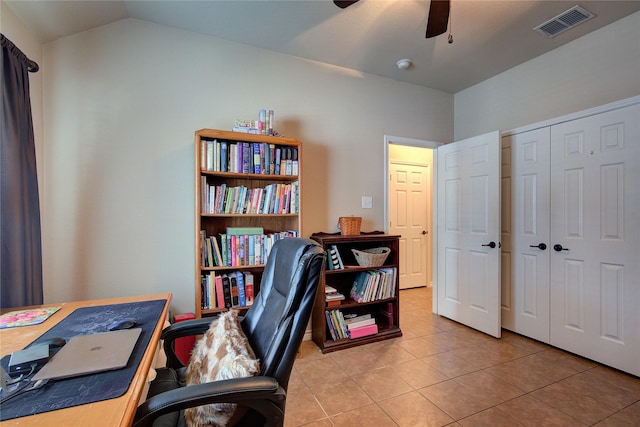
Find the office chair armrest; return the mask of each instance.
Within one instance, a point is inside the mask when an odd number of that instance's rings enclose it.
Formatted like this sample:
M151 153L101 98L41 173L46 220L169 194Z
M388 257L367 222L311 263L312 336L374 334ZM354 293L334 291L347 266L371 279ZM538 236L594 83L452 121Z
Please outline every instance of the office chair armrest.
M175 340L178 338L190 336L201 335L205 333L214 319L209 317L210 318L202 318L173 323L162 331L161 338L163 341L163 348L167 358L167 366L174 369L178 369L185 366L178 358L175 353Z
M178 388L157 395L149 399L138 407L134 421L133 427L144 427L151 426L155 419L165 414L182 410L187 408L216 403L235 403L240 406L252 408L264 416L269 426L281 426L284 418L284 402L287 394L273 377L257 376L252 377L224 380Z
M217 317L205 317L174 323L163 330L161 336L161 340L163 340L163 348L167 358L167 367L177 370L185 366L175 354L175 340L182 337L202 335L207 331L210 325ZM239 321L242 321L243 316L238 316Z

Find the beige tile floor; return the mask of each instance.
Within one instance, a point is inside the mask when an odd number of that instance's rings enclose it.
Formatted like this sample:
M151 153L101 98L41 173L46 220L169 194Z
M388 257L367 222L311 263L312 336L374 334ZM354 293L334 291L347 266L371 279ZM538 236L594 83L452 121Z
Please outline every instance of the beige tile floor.
M640 379L507 331L498 340L431 313L431 291L428 287L401 291L400 304L402 337L322 355L312 341L304 341L290 380L285 421L285 427L302 426L318 427L399 426L403 427L434 426L640 426Z

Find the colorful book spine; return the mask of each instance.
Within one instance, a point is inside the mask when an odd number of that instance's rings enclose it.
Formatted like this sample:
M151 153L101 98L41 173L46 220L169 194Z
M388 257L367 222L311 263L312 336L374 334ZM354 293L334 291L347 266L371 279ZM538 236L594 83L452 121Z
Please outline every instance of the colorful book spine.
M246 297L245 288L244 275L239 271L237 272L236 273L236 277L238 292L238 305L242 307L246 306Z
M245 297L246 299L246 306L251 306L254 301L254 275L250 272L244 272Z
M216 303L216 307L221 309L225 309L225 304L223 286L222 276L216 274L215 281Z

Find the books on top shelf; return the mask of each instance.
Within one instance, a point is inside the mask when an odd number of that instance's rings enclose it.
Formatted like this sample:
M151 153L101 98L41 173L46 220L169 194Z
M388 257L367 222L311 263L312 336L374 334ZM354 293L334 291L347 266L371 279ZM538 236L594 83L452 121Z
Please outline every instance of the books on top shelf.
M201 213L206 214L299 214L299 182L283 183L273 183L261 188L249 188L243 185L231 187L224 183L217 185L209 185L206 176L201 176Z
M246 307L252 305L254 300L254 278L253 273L236 271L222 274L218 272L213 271L201 275L201 309L221 309L239 307Z
M350 297L355 301L359 303L363 303L383 299L395 297L395 285L397 270L394 266L375 270L360 271L355 277L350 293Z
M214 236L207 236L205 230L201 230L200 234L201 242L201 267L225 267L246 266L266 264L266 261L271 250L276 241L290 237L298 237L298 230L291 230L267 234L220 234L218 237ZM238 232L238 228L233 228L229 227L228 230L232 233Z
M325 315L329 332L333 340L344 339L353 339L378 333L378 327L373 317L369 314L358 316L345 314L339 309L325 311Z
M256 142L228 141L215 139L211 140L201 139L200 168L206 171L241 173L250 174L262 174L296 176L299 172L299 158L298 147L270 143ZM238 127L238 132L253 133L250 127Z

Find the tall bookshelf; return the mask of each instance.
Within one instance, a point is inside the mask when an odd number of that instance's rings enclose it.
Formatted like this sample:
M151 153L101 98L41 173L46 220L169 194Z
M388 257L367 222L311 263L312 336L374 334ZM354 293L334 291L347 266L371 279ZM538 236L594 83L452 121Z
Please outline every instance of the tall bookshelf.
M381 232L371 232L352 236L328 233L313 233L311 238L321 244L326 251L333 249L338 251L344 267L340 269L325 268L317 294L312 315L312 339L323 353L349 348L355 346L402 336L399 324L399 236L395 235L387 235ZM371 315L377 326L377 333L355 338L332 338L326 314L338 309L345 315ZM391 292L364 302L356 302L350 295L351 289L359 274L382 269L394 272ZM382 266L376 267L359 266L351 249L361 250L388 247L390 252ZM326 300L325 290L329 285L346 297L337 305L329 306Z
M301 216L300 201L302 160L301 155L301 144L297 139L241 133L211 129L203 129L195 132L195 260L196 266L195 289L195 305L196 317L211 316L230 307L221 308L211 295L215 293L215 282L208 287L205 283L207 279L213 281L215 276L229 276L237 273L252 273L254 280L254 296L259 292L259 285L266 261L265 251L276 240L294 235L301 235ZM229 227L241 230L235 239L232 252L232 239L227 233ZM217 255L212 238L216 240L221 257L208 256L211 248ZM242 234L254 232L256 228L261 228L264 233L256 235ZM247 306L233 305L241 310ZM255 249L249 250L249 241ZM222 256L225 249L229 256ZM261 243L255 244L259 237Z

